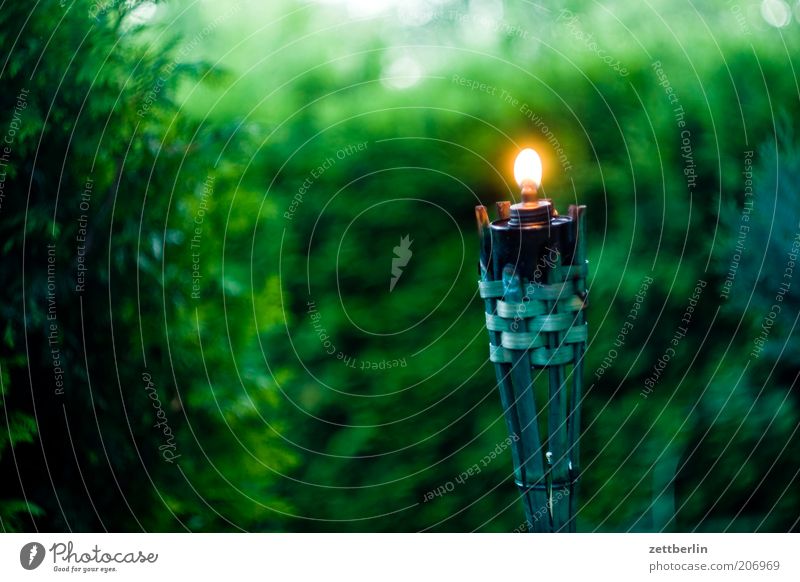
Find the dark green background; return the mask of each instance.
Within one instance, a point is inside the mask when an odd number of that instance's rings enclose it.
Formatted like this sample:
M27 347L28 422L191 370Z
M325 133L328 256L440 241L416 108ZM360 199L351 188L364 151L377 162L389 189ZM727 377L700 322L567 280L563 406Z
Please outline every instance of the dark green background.
M357 2L163 2L152 19L136 24L144 9L110 1L4 3L0 8L0 135L6 136L20 89L30 91L12 143L0 214L2 293L0 300L0 524L4 530L511 531L523 522L507 452L462 483L454 481L506 439L477 293L474 205L517 197L511 166L519 147L534 146L544 157L544 191L563 212L575 201L588 205L589 308L580 531L784 531L796 529L800 517L797 324L800 274L796 272L760 358L750 353L783 279L800 218L798 135L798 21L780 29L766 24L758 2L567 2L547 9L525 1L428 3L432 14L404 2L370 17L352 11ZM55 244L58 347L65 378L64 394L55 393L48 315L47 246ZM719 297L740 233L747 152L753 151L754 205L729 299ZM677 329L699 279L707 282L685 336L648 399L640 393ZM599 380L594 374L610 351L645 277L654 278L628 340ZM151 377L180 458L167 463L144 373ZM88 216L87 288L76 293L78 217ZM414 255L390 294L392 249L408 234ZM681 128L655 66L658 61L686 116ZM198 254L190 247L207 180L213 180L213 193L206 196ZM305 181L329 158L332 162L307 188L291 220L284 216ZM680 132L687 130L696 185L687 184ZM560 164L554 141L521 108L525 103L551 131L569 163ZM403 361L387 370L360 370L361 362ZM94 181L89 211L79 209L87 177ZM425 503L426 493L450 483L454 490ZM199 298L192 298L192 272L199 264ZM314 319L336 349L329 356ZM365 149L337 157L338 151L361 142ZM487 85L471 90L460 78ZM623 76L601 57L625 67Z

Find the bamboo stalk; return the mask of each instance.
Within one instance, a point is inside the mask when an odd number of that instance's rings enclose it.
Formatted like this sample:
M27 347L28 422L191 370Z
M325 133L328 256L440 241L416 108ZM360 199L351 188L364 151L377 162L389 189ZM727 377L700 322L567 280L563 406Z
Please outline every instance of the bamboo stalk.
M552 527L549 517L545 520L539 519L543 510L548 514L549 503L545 486L545 470L539 433L538 411L535 403L534 386L530 356L528 350L511 350L513 361L511 370L515 401L521 427L520 441L522 460L522 479L519 481L525 502L527 520L534 532L551 532ZM507 265L503 272L503 280L506 291L506 301L522 304L523 292L519 276L515 274L513 266ZM520 331L529 331L524 317L516 321Z
M496 363L494 366L497 384L499 390L501 403L508 433L519 436L517 442L521 441L521 433L519 421L514 412L514 393L511 381L511 364ZM488 214L485 206L476 206L475 211L481 250L480 254L479 273L482 281L490 281L492 248ZM514 442L511 447L513 465L516 479L522 480L520 451ZM496 313L496 299L484 299L485 313L491 315ZM499 346L501 342L500 332L488 330L489 339L491 344Z
M579 461L580 427L581 420L580 407L582 396L582 391L584 360L584 343L576 343L574 349L574 362L568 418L568 439L569 443L568 456L570 463L569 512L570 516L568 531L575 533L577 520L577 501L579 489L579 482L580 466ZM585 205L570 205L569 213L576 225L576 240L573 264L580 269L585 269L586 263L586 244ZM575 292L586 300L586 276L582 274L575 278ZM583 308L577 315L575 325L584 325L586 321Z

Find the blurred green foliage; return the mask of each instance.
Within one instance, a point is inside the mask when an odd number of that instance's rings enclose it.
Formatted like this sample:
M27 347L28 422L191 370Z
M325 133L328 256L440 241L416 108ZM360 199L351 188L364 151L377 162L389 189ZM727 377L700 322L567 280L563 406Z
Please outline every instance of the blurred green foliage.
M799 286L794 281L759 359L748 355L773 303L798 226L798 141L790 130L797 107L797 38L765 25L748 4L736 12L729 3L570 2L550 10L524 2L453 2L386 3L387 11L367 19L349 11L360 2L162 2L150 21L148 2L46 2L0 8L0 38L5 54L0 132L9 126L20 89L30 92L12 150L0 216L3 259L0 446L0 519L5 530L511 531L523 522L507 452L449 493L425 503L426 493L454 480L506 439L477 296L473 206L516 197L510 169L517 149L532 144L545 160L544 192L563 210L575 201L589 205L590 345L587 355L580 530L785 531L796 527L800 511L796 323ZM745 200L743 170L752 150L755 202L746 246L727 300L719 297L734 254ZM64 394L55 393L48 300L48 244L56 245L58 347L65 378ZM698 280L707 283L673 358L646 399L641 390L680 325ZM646 276L654 279L632 331L604 373L600 373ZM414 255L390 293L392 249L410 235ZM81 213L88 217L86 290L75 292ZM162 419L167 421L179 459L166 461ZM89 211L79 207L88 177L93 180Z

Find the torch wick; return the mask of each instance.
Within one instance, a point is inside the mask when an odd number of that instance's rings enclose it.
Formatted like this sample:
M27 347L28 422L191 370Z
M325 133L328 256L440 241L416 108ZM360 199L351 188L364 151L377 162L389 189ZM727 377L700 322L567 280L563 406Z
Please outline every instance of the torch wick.
M524 205L538 205L537 192L538 188L533 180L524 180L521 185L521 203Z

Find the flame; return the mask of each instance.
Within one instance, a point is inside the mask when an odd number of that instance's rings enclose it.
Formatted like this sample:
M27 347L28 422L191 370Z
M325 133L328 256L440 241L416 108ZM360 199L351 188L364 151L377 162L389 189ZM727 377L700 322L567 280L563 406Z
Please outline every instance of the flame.
M514 175L518 184L522 186L523 182L532 181L537 189L541 184L543 168L541 160L538 154L532 148L526 148L519 153L514 164Z

